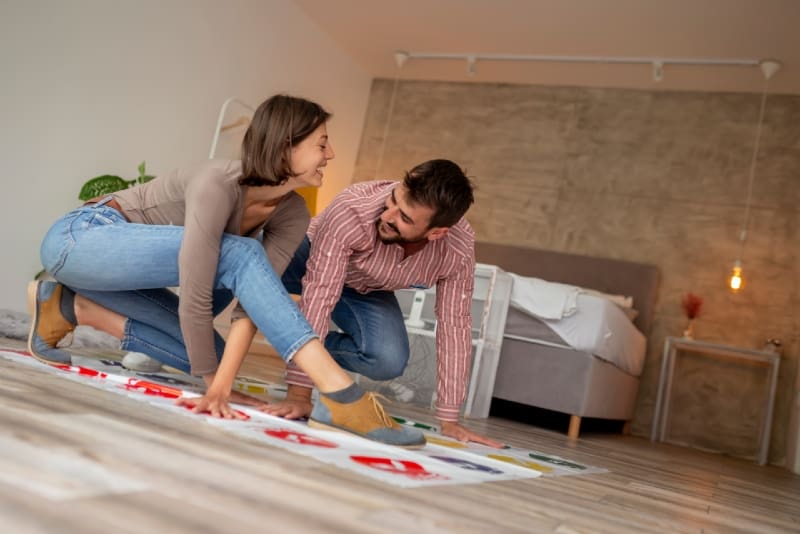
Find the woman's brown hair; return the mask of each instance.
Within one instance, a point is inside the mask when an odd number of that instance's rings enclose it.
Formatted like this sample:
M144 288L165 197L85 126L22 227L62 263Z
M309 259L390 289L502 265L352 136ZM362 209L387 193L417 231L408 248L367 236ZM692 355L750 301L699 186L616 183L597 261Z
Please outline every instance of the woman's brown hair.
M239 180L239 184L252 186L277 185L283 184L293 175L291 167L291 148L301 142L332 116L319 105L306 99L284 95L275 95L263 102L256 111L243 139L241 155L243 174Z

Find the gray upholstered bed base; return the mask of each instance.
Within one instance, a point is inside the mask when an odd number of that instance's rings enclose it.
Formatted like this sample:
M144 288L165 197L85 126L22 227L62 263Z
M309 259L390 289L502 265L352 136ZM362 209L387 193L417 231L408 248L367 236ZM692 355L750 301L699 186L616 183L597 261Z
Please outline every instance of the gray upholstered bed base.
M493 397L565 413L571 415L569 437L578 437L581 416L630 421L634 411L639 382L638 378L628 374L611 364L588 353L506 338L503 342L494 388ZM655 266L624 261L488 243L476 243L476 260L482 263L497 265L509 272L590 288L613 294L630 295L634 297L634 307L640 312L634 323L647 337L652 323L659 285L659 272Z
M494 397L515 402L584 417L628 420L632 418L639 382L638 378L628 374L612 364L585 352L556 347L551 347L514 339L504 339L493 392ZM525 369L524 373L516 372L520 369Z

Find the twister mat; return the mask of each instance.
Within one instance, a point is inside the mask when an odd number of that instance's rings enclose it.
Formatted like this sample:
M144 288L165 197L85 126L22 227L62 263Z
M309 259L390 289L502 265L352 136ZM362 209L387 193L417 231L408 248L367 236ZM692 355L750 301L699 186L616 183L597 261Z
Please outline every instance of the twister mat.
M425 434L428 443L423 449L411 451L380 444L352 435L309 428L304 421L291 421L266 414L242 405L233 405L246 416L246 420L225 420L191 412L173 403L180 396L199 396L203 390L202 380L187 375L166 373L136 373L126 370L117 361L75 356L72 365L53 367L38 362L26 352L0 348L0 358L29 366L98 388L137 399L184 417L198 417L231 433L316 459L392 485L409 488L453 484L466 484L554 476L602 473L608 470L582 464L544 453L510 446L503 449L496 449L473 443L465 444L444 436L435 427L394 416L399 423L420 428ZM235 384L235 388L246 393L265 394L274 399L285 397L285 386L240 377Z

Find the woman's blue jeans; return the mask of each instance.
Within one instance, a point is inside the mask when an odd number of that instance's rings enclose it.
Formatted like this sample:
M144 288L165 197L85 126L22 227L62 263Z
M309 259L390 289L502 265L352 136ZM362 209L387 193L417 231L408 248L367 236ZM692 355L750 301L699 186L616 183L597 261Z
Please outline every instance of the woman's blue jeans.
M332 312L331 319L342 332L330 331L323 344L341 367L374 380L388 380L402 375L409 360L409 343L403 315L393 291L372 291L364 295L345 285L340 298ZM310 242L307 236L297 250L282 278L283 284L290 293L301 294L301 281L306 272L306 265L310 252Z
M55 279L82 295L128 318L121 346L124 350L140 352L189 373L190 366L178 319L178 297L167 288L179 285L178 256L184 233L183 226L153 225L128 223L121 213L101 202L79 208L65 215L50 228L41 245L41 258L44 267ZM285 289L268 260L260 242L253 238L224 234L216 273L212 307L215 314L223 310L235 295L250 318L284 360L289 361L298 349L317 336ZM217 334L215 340L217 359L221 359L224 340Z

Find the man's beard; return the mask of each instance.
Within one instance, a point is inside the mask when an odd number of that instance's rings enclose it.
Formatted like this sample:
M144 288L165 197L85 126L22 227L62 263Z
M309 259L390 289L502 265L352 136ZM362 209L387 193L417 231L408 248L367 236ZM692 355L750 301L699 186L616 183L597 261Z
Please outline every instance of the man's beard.
M414 239L407 239L401 235L395 225L389 223L385 223L387 227L391 228L397 235L394 237L386 238L381 236L380 229L382 222L380 218L378 218L375 223L378 237L381 242L385 244L416 244L427 240L425 236Z

